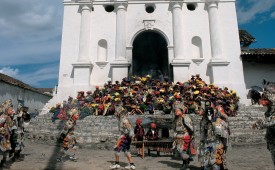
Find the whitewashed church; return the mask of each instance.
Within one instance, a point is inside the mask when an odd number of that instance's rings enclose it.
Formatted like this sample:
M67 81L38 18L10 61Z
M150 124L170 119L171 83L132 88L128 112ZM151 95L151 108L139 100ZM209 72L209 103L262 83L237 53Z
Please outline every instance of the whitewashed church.
M228 87L237 91L241 98L241 102L246 103L246 90L239 38L238 28L235 4L235 0L64 0L64 16L62 40L57 101L61 101L65 100L70 96L76 96L76 92L82 90L87 91L93 89L97 85L101 86L108 81L114 82L130 75L145 75L150 74L156 77L160 78L164 76L175 82L180 81L182 82L190 79L191 75L200 74L203 80L209 83L213 83L221 87Z

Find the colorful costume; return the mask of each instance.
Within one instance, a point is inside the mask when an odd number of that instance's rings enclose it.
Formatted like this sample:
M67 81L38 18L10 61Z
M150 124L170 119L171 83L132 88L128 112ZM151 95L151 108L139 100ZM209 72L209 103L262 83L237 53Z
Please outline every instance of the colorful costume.
M75 108L71 108L73 109L68 110L65 112L64 112L69 118L70 119L66 120L65 125L63 131L60 136L60 142L62 143L61 147L61 151L60 155L57 159L58 162L61 162L65 156L69 155L70 160L75 161L78 159L75 157L75 153L77 149L77 145L76 147L77 142L76 137L74 134L74 128L76 124L76 122L79 118L79 110Z
M254 126L260 129L262 129L266 128L266 136L265 136L267 143L267 148L271 153L272 159L275 167L275 104L274 106L275 100L275 84L273 83L268 83L265 88L265 90L260 101L260 102L263 106L267 106L267 110L265 113L265 119L263 120L258 120Z
M194 129L192 124L192 120L190 118L187 114L185 114L187 109L186 108L182 102L177 102L174 107L175 109L175 113L176 115L174 133L175 131L175 140L173 145L176 149L178 153L179 153L183 160L183 169L188 169L187 167L191 160L193 160L192 158L196 153L195 148L194 150L193 135ZM179 113L177 112L181 112L181 114ZM177 110L180 109L180 111Z
M75 161L78 159L75 157L75 153L77 149L76 143L77 145L76 136L74 134L74 129L72 128L73 129L69 129L68 132L63 134L62 139L62 143L61 154L59 158L57 158L57 162L58 160L59 162L63 160L63 158L67 155L69 155L70 160Z
M130 152L131 136L130 137L131 127L132 129L130 122L127 117L126 114L127 113L125 109L120 106L121 107L117 108L116 109L119 114L119 130L121 134L117 142L115 149L118 152L122 151L125 152Z
M208 107L206 108L205 109L205 114L200 123L200 133L201 137L200 141L199 154L198 154L202 167L206 170L211 168L215 170L226 169L224 165L226 162L225 156L226 152L226 147L224 144L224 140L228 139L228 126L226 122L220 118L219 117L215 117L214 110L212 107Z
M132 157L130 152L130 148L132 133L131 134L132 127L127 117L127 110L123 108L120 104L117 104L115 108L117 117L119 122L119 126L120 136L118 140L114 149L115 151L115 156L116 160L114 164L110 166L111 169L115 169L120 168L119 161L120 152L124 152L125 155L129 161L129 165L124 168L127 169L135 169L135 166L133 162L132 161Z
M13 160L17 159L15 158L20 158L20 152L23 150L24 146L24 130L25 126L27 126L30 120L30 115L28 112L28 107L27 107L20 105L19 105L17 113L12 116L13 123L11 127L10 126L11 131L11 135L10 139L11 145L10 157L13 153Z
M12 118L11 117L14 113L14 111L12 107L12 102L11 100L7 100L3 103L2 103L0 112L0 150L2 153L3 157L0 164L0 168L3 167L6 162L6 159L10 150L11 150L10 135L11 133L10 128L13 124Z

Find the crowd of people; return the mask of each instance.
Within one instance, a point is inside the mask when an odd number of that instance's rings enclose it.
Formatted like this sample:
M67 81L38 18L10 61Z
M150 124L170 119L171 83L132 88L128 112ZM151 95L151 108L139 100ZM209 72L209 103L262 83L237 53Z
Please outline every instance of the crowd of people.
M182 101L187 107L189 113L193 113L200 114L200 108L204 106L204 101L209 100L215 105L221 105L225 111L229 116L235 116L238 108L238 104L239 98L234 90L229 91L227 87L220 88L213 84L208 84L201 79L199 75L192 76L191 79L185 82L178 82L174 83L170 81L162 81L151 79L150 75L143 77L133 76L129 78L125 78L120 82L116 81L113 85L110 81L101 88L97 86L94 91L87 91L86 93L83 91L79 91L76 98L69 97L68 100L58 104L50 110L52 111L54 119L58 118L59 112L66 111L72 108L78 108L80 111L80 116L87 115L101 115L105 116L110 115L114 115L115 111L115 105L120 102L127 110L131 114L141 114L148 113L153 114L155 110L161 111L165 114L170 114L172 109L173 103L176 101Z
M20 104L20 101L17 108L13 108L13 104L11 99L8 99L3 102L0 106L0 150L2 154L2 158L0 164L0 168L1 168L6 165L7 157L11 158L12 161L22 160L22 156L20 154L24 147L24 128L30 121L30 115L28 112L28 107L24 106L22 102Z

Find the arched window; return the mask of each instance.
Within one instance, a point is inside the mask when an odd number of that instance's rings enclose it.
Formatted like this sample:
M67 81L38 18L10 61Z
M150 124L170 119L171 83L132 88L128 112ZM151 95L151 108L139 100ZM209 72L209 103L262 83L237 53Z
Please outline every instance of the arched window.
M107 41L103 39L101 39L98 43L97 57L98 61L107 61Z
M196 59L200 59L203 58L202 47L202 42L200 37L196 36L192 38L192 54L193 54L192 58Z

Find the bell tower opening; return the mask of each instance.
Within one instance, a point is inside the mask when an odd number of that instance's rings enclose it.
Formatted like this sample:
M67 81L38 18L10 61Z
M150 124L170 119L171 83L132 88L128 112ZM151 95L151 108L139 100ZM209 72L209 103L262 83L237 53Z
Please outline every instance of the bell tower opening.
M132 56L133 56L132 61L132 75L136 75L140 76L151 75L153 79L158 79L162 81L167 80L171 80L171 76L170 69L168 65L168 52L167 43L164 37L160 34L156 32L150 31L146 31L141 33L134 39L133 45Z

